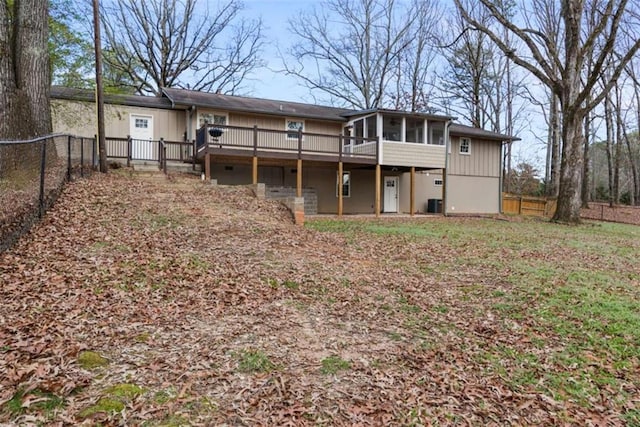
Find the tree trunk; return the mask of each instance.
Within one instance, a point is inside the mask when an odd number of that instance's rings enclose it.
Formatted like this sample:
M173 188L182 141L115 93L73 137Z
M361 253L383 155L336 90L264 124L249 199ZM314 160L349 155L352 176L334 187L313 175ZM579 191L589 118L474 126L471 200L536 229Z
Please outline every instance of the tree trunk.
M561 151L560 134L560 118L558 104L558 98L553 92L551 96L550 115L550 179L548 192L548 196L553 197L558 197L559 192Z
M0 36L0 139L24 139L49 134L52 128L49 103L50 75L48 44L48 2L39 0L23 0L14 2L13 19L9 19L10 12L5 1L0 2L0 25L5 29Z
M616 100L615 110L616 128L614 168L614 186L613 199L616 204L619 204L620 200L620 165L622 154L622 124L621 111L622 105L619 88L616 84L615 90Z
M613 156L612 143L614 135L613 130L613 124L611 99L608 95L605 99L605 108L606 140L607 169L608 173L608 197L611 208L614 204L613 199Z
M591 127L591 113L586 113L584 120L584 134L583 165L583 170L581 194L581 204L582 208L588 208L590 199L589 185L590 175L590 163L589 154Z
M563 144L557 207L553 220L561 222L574 223L580 223L581 193L581 185L583 165L583 152L582 148L583 140L583 118L575 112L563 112L563 116L566 120L563 124L563 136L562 140Z

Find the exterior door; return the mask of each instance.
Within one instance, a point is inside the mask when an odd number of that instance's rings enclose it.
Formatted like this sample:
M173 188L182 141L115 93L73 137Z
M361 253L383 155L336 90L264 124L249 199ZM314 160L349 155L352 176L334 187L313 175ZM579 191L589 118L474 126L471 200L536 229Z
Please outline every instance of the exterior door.
M385 213L394 213L398 212L398 192L399 178L396 176L388 176L384 178L384 209L383 209Z
M130 117L130 134L132 141L131 153L132 159L143 160L159 160L154 157L153 134L153 116L141 115L136 115L132 114Z

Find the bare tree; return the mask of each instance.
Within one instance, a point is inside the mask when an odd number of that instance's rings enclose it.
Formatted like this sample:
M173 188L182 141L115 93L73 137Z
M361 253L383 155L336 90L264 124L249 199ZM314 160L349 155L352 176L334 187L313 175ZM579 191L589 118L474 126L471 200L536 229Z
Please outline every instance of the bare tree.
M449 99L452 110L472 126L479 128L485 128L490 124L489 113L489 93L495 86L495 75L491 72L495 57L495 49L492 42L485 34L475 31L467 31L464 17L458 12L448 24L452 33L450 37L455 40L443 47L443 52L447 62L446 70L440 78L443 92ZM488 14L478 14L477 0L465 1L465 7L476 12L473 17L488 27L490 18Z
M640 80L636 67L638 63L637 58L633 58L629 63L626 69L626 73L630 80L633 91L633 106L635 110L635 118L636 134L635 132L636 146L638 143L638 138L640 135ZM640 204L640 175L634 154L634 149L632 145L632 139L625 126L624 131L624 135L626 143L632 172L633 186L633 199L635 205Z
M160 95L162 87L187 87L196 90L233 93L239 90L249 74L262 64L259 55L263 43L262 24L261 20L242 20L239 15L243 5L237 0L230 0L211 13L207 3L196 0L115 0L115 6L102 14L105 31L106 49L110 54L104 57L107 65L127 75L133 83L137 92Z
M19 139L44 135L51 132L51 118L49 106L49 92L51 75L49 62L48 37L48 2L39 0L26 0L11 2L0 0L0 139Z
M313 92L328 96L331 103L362 109L368 109L382 106L398 60L402 53L412 42L411 30L416 19L416 11L404 9L402 4L393 0L326 0L317 7L303 13L298 19L289 21L290 32L297 38L284 61L285 72L296 77Z
M562 0L559 13L562 25L560 34L562 44L556 44L528 16L549 4L553 0L532 0L533 11L527 10L523 3L522 26L517 25L500 11L492 0L480 0L481 5L503 26L515 37L522 41L526 48L519 52L512 49L499 34L476 19L465 9L460 0L453 0L471 27L488 35L501 50L518 65L529 71L551 90L559 98L562 120L562 153L558 202L554 220L575 223L580 221L582 167L583 161L583 123L586 113L600 103L611 89L629 61L640 48L640 37L634 33L640 23L638 18L635 2L626 0ZM606 63L612 65L611 78L598 94L593 91ZM588 14L600 17L597 24L587 32L584 24ZM585 58L593 56L593 67L584 74ZM619 57L614 57L614 49L618 49Z
M436 49L436 34L439 25L434 25L442 19L443 13L435 0L414 0L413 7L416 17L409 32L409 44L400 52L396 66L396 70L393 75L394 89L388 91L388 98L395 109L409 111L431 111L435 74L432 69L438 53Z

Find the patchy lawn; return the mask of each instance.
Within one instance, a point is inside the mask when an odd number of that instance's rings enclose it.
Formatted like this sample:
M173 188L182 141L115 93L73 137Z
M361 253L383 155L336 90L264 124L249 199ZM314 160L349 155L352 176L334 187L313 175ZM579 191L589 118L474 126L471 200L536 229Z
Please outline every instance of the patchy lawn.
M449 219L444 218L311 220L304 229L293 225L289 213L276 203L255 200L245 188L208 187L193 178L151 179L124 173L75 182L65 190L54 209L13 249L0 256L0 422L17 424L242 425L411 425L640 424L640 228L608 223L566 227L533 220Z

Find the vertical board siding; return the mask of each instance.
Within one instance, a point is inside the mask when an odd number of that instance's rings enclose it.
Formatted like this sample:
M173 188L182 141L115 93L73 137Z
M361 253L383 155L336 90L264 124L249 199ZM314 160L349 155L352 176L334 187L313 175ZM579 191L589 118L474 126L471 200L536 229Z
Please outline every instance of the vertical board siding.
M285 118L257 115L253 115L237 113L229 113L229 125L233 126L252 127L256 125L260 128L265 129L277 130L281 131L285 130Z
M476 176L499 177L501 173L500 168L501 146L500 142L482 140L471 138L471 153L468 155L459 153L460 144L460 137L451 137L450 173L455 174Z

